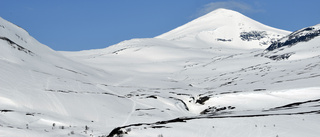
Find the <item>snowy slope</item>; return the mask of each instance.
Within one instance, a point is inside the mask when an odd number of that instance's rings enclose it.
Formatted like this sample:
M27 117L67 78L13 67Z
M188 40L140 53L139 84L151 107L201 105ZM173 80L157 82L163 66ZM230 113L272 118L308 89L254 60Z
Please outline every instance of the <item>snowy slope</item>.
M131 100L117 96L113 91L106 89L104 85L109 83L112 75L102 70L96 69L70 60L66 58L59 53L41 44L33 38L24 30L0 17L0 49L0 77L0 136L51 136L66 135L72 131L76 131L78 135L83 134L85 125L89 126L94 123L99 123L98 129L112 128L121 124L123 121L112 121L112 117L126 118L126 115L120 117L119 113L125 114L130 111L131 105ZM69 130L53 130L63 126ZM109 117L112 124L108 124L105 117ZM117 105L124 106L118 109Z
M223 9L219 9L169 32L154 38L128 40L104 49L100 49L74 52L56 52L32 38L26 31L13 24L1 19L0 26L0 136L107 136L111 137L122 136L162 136L166 137L177 136L192 137L196 136L243 137L251 136L272 137L282 136L299 137L303 136L314 137L319 136L320 126L319 122L320 106L320 79L319 40L317 36L307 41L300 41L291 46L284 46L270 51L265 49L273 43L285 42L291 36L311 33L309 29L292 33L263 25L237 12ZM283 54L295 52L289 59L281 60L272 60L270 56ZM301 56L300 54L309 54L313 56ZM318 30L317 26L312 26L313 30Z
M122 69L121 73L128 71L133 71L144 72L149 70L170 73L178 71L185 63L192 59L199 60L206 58L214 57L218 55L226 55L234 53L239 53L254 49L265 49L274 41L290 33L290 32L269 27L253 20L237 12L224 9L218 9L193 21L155 38L141 39L135 39L124 41L104 49L82 51L74 53L65 52L65 55L79 61L79 60L83 61L87 64L90 64L102 69L106 69L109 71L116 67L116 71ZM132 65L123 68L122 66L127 64L129 61ZM109 67L112 63L114 67ZM181 37L178 39L174 37Z

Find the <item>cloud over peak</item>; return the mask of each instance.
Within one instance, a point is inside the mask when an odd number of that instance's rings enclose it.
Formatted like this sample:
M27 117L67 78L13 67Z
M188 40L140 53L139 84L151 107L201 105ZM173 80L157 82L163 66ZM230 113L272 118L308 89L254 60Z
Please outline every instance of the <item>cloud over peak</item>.
M248 4L242 2L232 1L225 1L223 2L212 2L205 5L204 5L202 9L198 11L198 13L194 16L198 17L206 14L217 9L222 8L233 10L241 12L261 12L262 10L252 8L252 6Z

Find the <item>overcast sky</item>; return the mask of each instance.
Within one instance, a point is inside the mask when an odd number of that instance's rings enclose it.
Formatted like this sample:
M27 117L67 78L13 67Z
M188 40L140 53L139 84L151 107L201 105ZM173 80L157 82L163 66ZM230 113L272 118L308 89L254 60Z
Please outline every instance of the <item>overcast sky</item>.
M91 49L104 48L120 42L134 38L151 38L171 30L218 8L225 8L237 11L251 18L269 26L286 30L292 31L320 23L320 0L229 0L225 1L213 0L0 0L0 16L5 19L25 29L34 37L43 44L47 45L55 50L70 51L86 50Z

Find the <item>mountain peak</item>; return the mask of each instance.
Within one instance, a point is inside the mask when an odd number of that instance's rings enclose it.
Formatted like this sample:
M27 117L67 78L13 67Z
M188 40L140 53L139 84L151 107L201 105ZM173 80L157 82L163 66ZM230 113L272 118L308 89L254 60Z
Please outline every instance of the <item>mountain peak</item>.
M249 18L242 14L236 11L231 10L227 9L219 8L204 15L195 19L196 20L191 21L190 23L194 21L196 22L200 22L203 21L204 23L211 22L217 22L221 23L226 24L230 23L230 21L233 22L237 22L244 18L250 19Z
M222 15L226 16L229 15L244 16L244 15L236 11L228 9L220 8L215 10L214 10L202 16L203 17L213 16Z
M221 8L213 11L194 20L188 23L170 31L161 35L156 37L157 38L165 39L175 41L181 41L188 42L201 41L210 45L228 45L233 46L235 45L239 48L265 48L270 45L272 40L278 39L290 33L290 32L273 28L262 24L238 12L231 10ZM251 46L254 45L254 47Z

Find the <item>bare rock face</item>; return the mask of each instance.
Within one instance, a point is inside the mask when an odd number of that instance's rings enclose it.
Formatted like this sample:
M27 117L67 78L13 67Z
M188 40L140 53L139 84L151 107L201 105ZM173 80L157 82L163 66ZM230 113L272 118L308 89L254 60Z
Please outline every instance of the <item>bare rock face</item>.
M286 46L290 46L288 47L295 45L300 42L306 42L310 40L315 38L316 37L320 36L320 25L315 25L317 26L313 26L309 27L296 31L285 37L276 42L275 42L268 47L267 50L270 51Z

